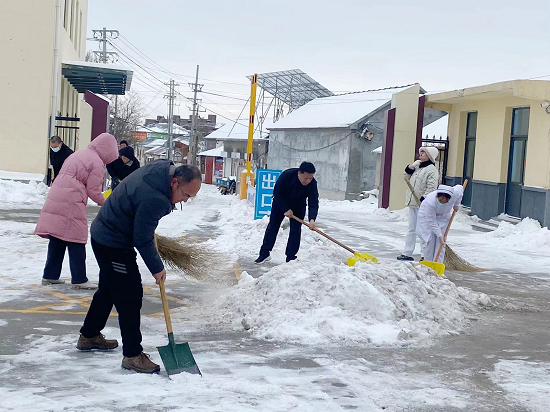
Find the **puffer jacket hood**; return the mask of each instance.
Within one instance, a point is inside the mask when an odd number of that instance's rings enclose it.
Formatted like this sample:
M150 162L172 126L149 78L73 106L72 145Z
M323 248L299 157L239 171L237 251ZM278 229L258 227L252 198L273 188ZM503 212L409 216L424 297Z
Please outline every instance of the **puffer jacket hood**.
M104 164L108 164L116 160L119 157L117 144L116 140L112 134L106 133L102 133L95 138L88 146L88 148L96 152L102 160Z

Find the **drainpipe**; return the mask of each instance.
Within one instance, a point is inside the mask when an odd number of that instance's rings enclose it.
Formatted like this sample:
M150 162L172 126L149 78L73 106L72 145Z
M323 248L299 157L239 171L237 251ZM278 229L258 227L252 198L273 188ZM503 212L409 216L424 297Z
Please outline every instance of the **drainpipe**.
M55 134L55 118L57 113L59 81L60 53L60 39L62 20L61 5L62 0L56 0L55 21L55 33L53 54L54 52L53 61L53 83L51 105L51 115L48 133L48 143L46 147L47 153L46 158L46 177L48 175L49 161L49 138ZM48 179L45 177L44 182Z
M56 11L55 34L54 46L53 53L54 53L53 60L53 83L52 96L51 119L49 133L49 137L55 134L55 118L57 114L60 75L59 71L60 69L60 40L62 20L61 5L63 0L56 0Z

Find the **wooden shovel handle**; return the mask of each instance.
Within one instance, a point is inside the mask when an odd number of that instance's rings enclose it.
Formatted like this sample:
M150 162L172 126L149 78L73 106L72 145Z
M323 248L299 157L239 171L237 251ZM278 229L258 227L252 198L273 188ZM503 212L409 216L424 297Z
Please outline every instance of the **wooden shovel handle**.
M405 178L404 179L405 181L410 190L412 195L415 199L418 205L419 207L421 203L421 202L416 193L409 179Z
M165 285L163 280L161 278L159 285L163 308L165 320L168 334L172 333L173 332L172 327L170 313L168 305L167 298L165 290Z
M446 239L447 236L454 218L457 212L456 210L453 210L451 217L446 229L443 239ZM438 252L436 256L435 262L437 262L440 256L444 242L442 241L438 250ZM468 182L468 178L467 180L466 178L463 184L463 189L465 190L467 186Z
M293 215L289 216L304 225L335 243L348 251L353 254L357 253L352 249L338 241L321 231L315 228L314 228L309 224L303 220Z

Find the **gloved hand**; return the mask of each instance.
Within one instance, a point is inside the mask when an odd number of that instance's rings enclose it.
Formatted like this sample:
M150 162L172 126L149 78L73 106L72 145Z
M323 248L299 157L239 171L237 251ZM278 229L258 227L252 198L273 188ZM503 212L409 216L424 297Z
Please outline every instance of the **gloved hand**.
M421 162L420 160L416 160L416 161L412 163L408 166L410 168L408 169L414 170L418 168L420 166Z

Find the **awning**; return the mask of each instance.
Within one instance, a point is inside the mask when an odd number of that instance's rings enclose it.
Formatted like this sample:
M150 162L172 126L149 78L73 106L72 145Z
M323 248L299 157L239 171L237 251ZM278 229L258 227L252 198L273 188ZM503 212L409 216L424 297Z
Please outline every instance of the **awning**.
M87 90L97 94L101 94L124 95L126 91L130 91L131 82L133 74L132 70L124 67L107 64L77 61L62 62L62 74L79 93L83 93Z

